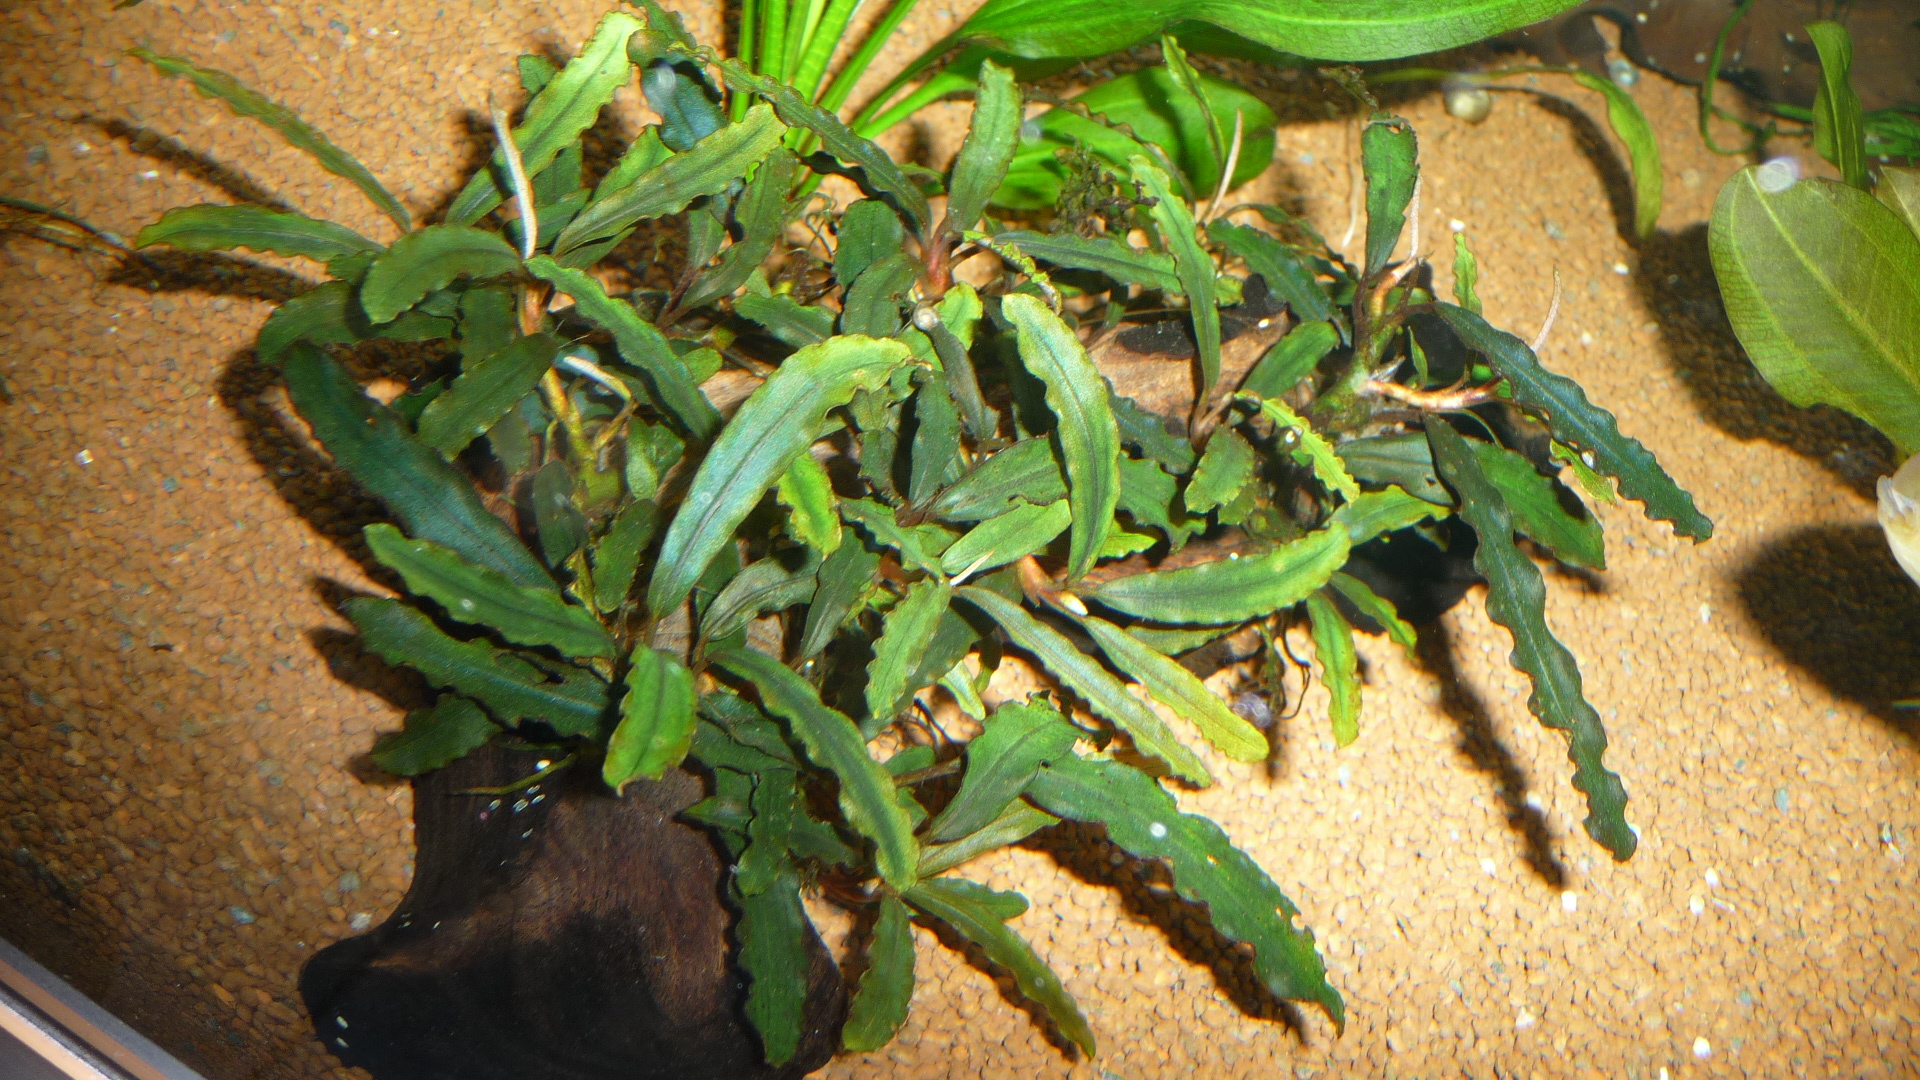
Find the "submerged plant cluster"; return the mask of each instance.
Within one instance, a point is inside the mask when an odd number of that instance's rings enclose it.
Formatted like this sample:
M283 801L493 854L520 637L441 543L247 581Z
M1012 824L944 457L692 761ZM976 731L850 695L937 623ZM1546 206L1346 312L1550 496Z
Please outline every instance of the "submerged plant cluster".
M1193 737L1234 761L1264 761L1269 741L1177 659L1229 634L1277 637L1304 611L1342 745L1360 733L1355 627L1377 628L1411 651L1416 631L1350 564L1357 551L1388 545L1469 546L1541 722L1566 733L1590 836L1621 860L1636 847L1600 720L1545 616L1540 556L1595 569L1605 562L1599 524L1558 477L1568 470L1591 499L1623 494L1695 540L1712 531L1684 491L1580 389L1480 315L1473 255L1456 242L1452 300L1437 298L1421 252L1395 259L1418 183L1417 138L1406 121L1377 111L1364 127L1365 254L1352 262L1280 207L1223 202L1271 156L1273 115L1245 91L1196 70L1171 34L1157 66L1098 85L1030 120L1009 54L967 48L928 82L975 95L966 143L946 174L900 165L869 138L925 87L849 126L834 114L846 95L823 76L839 0L816 21L767 0L750 6L741 59L700 46L671 14L611 12L566 65L521 59L527 102L517 124L496 113L499 146L436 222L417 228L372 174L295 116L220 73L142 50L136 55L274 128L369 194L402 232L385 245L338 224L250 205L173 209L137 241L197 251L249 248L323 263L330 279L276 309L255 345L322 446L395 520L366 528L366 545L409 595L346 602L367 650L421 674L440 694L373 752L388 771L417 776L500 739L550 750L555 767L596 768L613 792L687 764L707 779L709 797L689 811L728 851L748 1014L773 1064L795 1054L807 981L805 890L865 912L873 926L841 1044L856 1051L884 1046L904 1022L914 980L913 918L944 925L1006 970L1069 1040L1091 1055L1094 1033L1063 984L1013 928L1027 901L964 879L955 868L1064 820L1098 825L1131 856L1160 861L1276 997L1317 1004L1338 1024L1344 1007L1291 900L1214 822L1182 812L1169 789L1214 783ZM1179 327L1191 358L1161 361L1193 379L1174 409L1115 393L1090 355L1126 327L1157 321ZM370 398L337 353L374 340L419 343L431 370L389 406ZM583 139L606 103L636 76L658 115L600 176L588 175ZM621 289L609 262L631 237L667 222L685 231L686 263L665 289ZM1292 326L1248 371L1223 373L1223 321L1261 297ZM1045 669L1049 691L991 707L982 692L1008 651ZM703 391L723 367L755 386L729 415ZM929 704L947 696L979 734L955 740ZM828 174L848 179L862 197L839 207L817 187ZM1021 26L1022 3L994 3L975 19ZM1544 6L1479 4L1517 22ZM1080 56L1132 44L1071 41Z

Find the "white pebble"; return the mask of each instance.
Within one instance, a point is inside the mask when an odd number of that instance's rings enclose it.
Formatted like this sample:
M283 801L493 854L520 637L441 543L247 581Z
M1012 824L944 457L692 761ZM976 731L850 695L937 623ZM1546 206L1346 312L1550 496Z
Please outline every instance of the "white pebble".
M1532 1028L1537 1022L1536 1018L1525 1008L1521 1008L1516 1017L1515 1024L1516 1030L1526 1030Z
M1564 911L1569 914L1577 912L1579 898L1576 892L1570 890L1561 893L1561 905Z
M1709 1040L1703 1037L1698 1037L1693 1041L1692 1048L1695 1058L1703 1061L1709 1058L1713 1052Z
M1703 914L1706 905L1704 899L1697 895L1695 895L1689 898L1688 907L1690 912L1696 916Z
M1489 858L1482 858L1480 861L1481 870L1490 878L1496 876L1496 866L1493 860Z
M1449 230L1454 233L1463 233L1467 227L1465 223L1458 219L1450 219L1448 225Z
M1722 883L1720 876L1716 869L1709 868L1704 875L1704 882L1711 888L1719 888Z
M350 928L356 931L364 931L370 928L373 922L371 914L366 912L357 912L350 917L349 924Z
M94 459L89 450L84 448L75 455L75 460L82 466L90 465Z
M1622 276L1630 275L1630 269L1626 263L1622 262L1616 262L1612 264L1612 269L1615 274Z
M1711 610L1710 605L1706 603L1702 603L1699 607L1698 612L1702 624L1708 624L1711 620ZM1710 870L1709 875L1714 874Z

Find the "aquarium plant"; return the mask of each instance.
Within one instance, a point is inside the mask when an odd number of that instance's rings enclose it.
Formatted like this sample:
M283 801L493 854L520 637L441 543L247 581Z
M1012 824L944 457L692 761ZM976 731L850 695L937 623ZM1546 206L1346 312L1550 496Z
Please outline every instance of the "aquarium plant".
M1017 932L1027 901L956 874L969 861L1065 821L1096 826L1133 858L1161 863L1275 997L1314 1004L1340 1025L1344 1006L1291 899L1215 823L1182 811L1174 793L1217 782L1199 743L1236 762L1264 761L1270 742L1178 659L1226 635L1263 635L1273 664L1290 624L1311 633L1339 745L1361 732L1356 626L1414 649L1417 630L1353 569L1354 553L1388 544L1469 549L1541 723L1565 734L1591 838L1622 861L1637 843L1575 660L1548 627L1541 559L1602 568L1601 526L1560 476L1594 499L1624 495L1696 541L1712 530L1691 499L1583 390L1481 315L1473 254L1455 237L1451 300L1435 296L1418 226L1416 132L1364 97L1365 247L1350 260L1280 206L1226 204L1235 179L1266 165L1274 118L1247 93L1193 67L1179 37L1354 59L1452 44L1542 16L1562 3L1350 3L1334 14L1303 4L993 2L913 69L975 98L965 145L945 173L902 165L868 137L917 93L889 87L856 125L835 115L846 94L821 68L849 5L750 0L735 58L701 45L660 8L611 12L565 66L523 57L520 120L497 111L495 152L432 224L418 225L370 172L299 118L221 73L142 49L134 55L273 128L368 195L398 231L385 243L338 224L256 205L172 209L136 241L196 252L244 249L312 260L328 279L276 308L254 346L326 453L393 516L364 530L366 550L405 592L344 602L366 649L434 686L439 696L372 749L380 767L415 777L499 740L543 749L544 770L594 770L612 795L684 767L702 776L709 796L690 811L726 852L748 1015L770 1063L790 1059L800 1037L809 893L858 910L871 928L841 1045L877 1049L903 1024L914 983L913 920L944 927L1008 973L1072 1045L1093 1054L1095 1034L1062 982ZM1178 328L1178 400L1152 407L1114 392L1093 359L1114 335L1142 322ZM1028 118L1016 67L1131 46L1160 30L1158 62ZM617 89L637 78L660 119L591 176L582 139ZM387 405L370 396L346 360L374 341L420 349L426 373ZM1287 330L1251 367L1223 374L1223 321L1259 300ZM613 260L631 236L681 234L686 255L661 287L633 287ZM1009 651L1045 670L1048 690L1016 702L985 691ZM722 368L753 389L724 410L709 395ZM829 174L859 193L842 205L817 186Z

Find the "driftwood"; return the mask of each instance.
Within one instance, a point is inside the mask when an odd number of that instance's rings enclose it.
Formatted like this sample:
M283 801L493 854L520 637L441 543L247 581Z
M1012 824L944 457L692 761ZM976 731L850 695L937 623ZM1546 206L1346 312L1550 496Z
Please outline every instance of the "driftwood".
M767 1080L801 1076L827 1062L837 1044L847 999L836 963L815 936L805 1030L797 1057L784 1068L769 1068L743 1011L745 980L728 961L733 915L724 902L725 864L706 832L675 817L702 796L700 781L684 771L630 785L624 799L611 796L592 769L565 769L534 790L495 797L461 792L512 783L536 771L535 755L488 748L415 782L417 859L413 885L391 919L365 935L337 943L317 954L302 973L301 992L323 1041L344 1063L364 1067L380 1080Z

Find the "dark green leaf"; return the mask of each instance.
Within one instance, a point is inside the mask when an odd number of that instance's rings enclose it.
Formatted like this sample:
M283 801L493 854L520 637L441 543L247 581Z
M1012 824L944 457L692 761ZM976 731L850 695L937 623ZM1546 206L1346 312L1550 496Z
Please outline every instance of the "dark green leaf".
M202 96L224 101L236 116L256 119L281 135L291 145L312 155L323 169L352 183L404 231L412 228L409 214L361 163L304 122L297 114L253 91L225 72L199 67L186 59L156 54L141 46L127 50L129 55L146 62L167 76L185 76Z
M747 827L748 845L734 870L734 884L741 894L751 896L765 891L777 883L779 875L790 869L789 843L798 810L797 776L787 768L756 774L756 785L750 801L753 816Z
M418 776L449 764L484 745L500 730L477 705L455 694L443 694L431 709L415 710L407 714L403 731L383 736L370 752L373 762L384 771L398 776Z
M454 321L410 310L388 324L376 326L369 322L360 306L354 285L346 281L331 281L299 295L278 306L262 326L255 347L258 358L265 364L276 364L296 342L306 342L314 345L351 344L375 338L402 341L440 340L452 336Z
M937 576L940 572L939 556L949 544L929 542L936 539L927 526L910 528L899 525L891 508L871 499L842 500L840 507L843 517L849 522L860 526L879 543L898 552L903 565Z
M1417 180L1417 140L1411 125L1397 117L1381 117L1369 123L1362 133L1362 154L1367 190L1367 224L1364 273L1375 275L1386 266L1405 226L1405 212Z
M1246 261L1249 270L1261 276L1274 297L1285 302L1297 321L1306 326L1323 325L1333 314L1332 302L1316 277L1314 268L1304 256L1272 235L1251 226L1234 224L1222 219L1209 223L1207 231L1212 239Z
M1343 505L1332 514L1331 523L1347 528L1352 546L1357 546L1382 535L1415 525L1430 518L1438 520L1449 515L1449 509L1408 494L1396 486L1388 486L1382 490L1362 492L1356 499Z
M295 213L272 210L262 206L207 204L169 209L158 221L142 229L135 242L137 248L163 243L185 251L203 252L246 248L257 252L304 257L327 263L345 256L382 252L382 246L345 227Z
M891 776L869 755L859 730L847 716L823 705L813 687L775 659L753 651L729 649L712 654L712 662L755 685L766 710L786 720L814 763L834 773L839 781L839 804L849 826L876 843L876 864L881 877L897 890L915 882L918 848L907 813L896 801Z
M1514 524L1508 508L1463 437L1437 417L1427 424L1428 437L1441 472L1460 497L1460 514L1480 538L1473 565L1488 582L1487 607L1489 618L1510 631L1515 644L1509 661L1533 681L1528 707L1544 726L1564 731L1570 736L1570 757L1575 766L1574 787L1586 796L1590 811L1583 824L1591 837L1621 862L1631 857L1638 841L1623 815L1627 797L1619 777L1603 765L1607 740L1599 715L1585 699L1576 659L1553 635L1545 619L1545 587L1539 570L1513 543Z
M596 121L602 108L632 77L625 46L629 37L644 25L635 16L617 11L606 14L578 55L542 88L527 108L522 121L511 133L527 174L532 177L548 167L562 150L574 144ZM503 201L509 187L505 149L496 148L486 167L475 174L447 210L446 221L458 224L472 224Z
M705 80L692 65L677 64L669 61L658 61L647 65L642 76L642 89L649 105L662 118L659 131L663 144L675 151L682 153L724 125L726 118Z
M1481 354L1494 371L1506 379L1516 403L1543 416L1555 438L1576 450L1593 454L1592 467L1617 478L1622 495L1642 502L1650 516L1673 523L1676 532L1702 542L1712 536L1712 523L1696 510L1692 497L1677 485L1641 443L1620 433L1612 414L1592 403L1577 382L1547 370L1520 339L1491 327L1483 318L1457 306L1441 303L1434 308L1470 349ZM1744 181L1738 177L1729 183L1729 190Z
M1200 679L1179 664L1118 627L1089 616L1081 624L1115 665L1145 687L1154 699L1194 725L1209 742L1226 755L1240 761L1257 762L1266 760L1270 749L1264 736L1203 684Z
M586 544L588 536L586 518L574 500L574 477L563 461L549 461L535 474L531 493L537 533L542 555L550 567L559 567Z
M1214 928L1229 938L1253 946L1253 969L1268 990L1285 999L1319 1003L1338 1026L1344 1025L1344 1006L1339 994L1329 986L1310 931L1293 927L1299 911L1271 879L1249 856L1232 846L1224 832L1207 818L1181 813L1172 798L1150 776L1118 762L1075 759L1062 760L1041 771L1027 787L1028 798L1063 818L1104 825L1112 841L1137 858L1166 860L1171 866L1175 890L1185 899L1206 905Z
M1060 633L1031 615L1019 604L980 587L966 585L956 593L988 614L1014 643L1038 659L1062 683L1087 702L1092 709L1127 734L1141 753L1162 759L1175 774L1202 788L1211 784L1211 776L1197 756L1181 743L1152 709L1128 692L1124 684Z
M729 295L745 283L753 271L765 262L782 233L786 220L787 200L798 166L797 160L785 148L775 148L759 166L734 210L742 234L722 255L719 263L702 275L681 299L680 308L692 309Z
M661 523L663 515L658 507L650 501L635 500L622 509L615 517L602 538L593 548L594 604L602 612L614 612L626 601L635 578L641 554Z
M545 587L519 587L500 572L468 562L450 550L425 541L410 540L393 527L380 522L364 528L367 545L380 562L401 574L410 592L436 601L457 621L490 627L510 642L526 645L551 645L567 656L613 656L616 644L585 608L567 604L550 584Z
M817 562L805 562L792 567L779 558L770 556L750 564L728 582L704 613L701 626L701 635L706 641L713 642L729 637L763 614L778 611L809 601L815 592Z
M1033 258L1062 267L1095 271L1123 284L1137 285L1170 293L1182 292L1181 280L1175 275L1173 258L1161 252L1133 249L1115 236L1088 238L1071 233L1048 234L1015 230L997 234L994 242L1012 247Z
M369 268L360 288L360 302L371 322L385 323L418 303L432 291L445 287L462 275L483 279L506 274L521 265L518 253L498 234L463 225L431 225L402 237Z
M954 576L970 570L977 572L997 568L1042 550L1067 527L1071 519L1071 512L1065 500L1058 500L1043 507L1020 502L1000 515L981 523L949 547L941 556L940 565L943 572Z
M510 344L519 334L518 310L513 290L506 286L490 286L467 290L460 298L458 335L462 369L468 369Z
M937 372L926 374L913 398L914 432L910 457L909 502L921 506L947 485L958 479L964 466L961 450L960 419L947 376Z
M1500 491L1519 532L1548 549L1561 562L1596 570L1605 570L1604 539L1600 522L1590 514L1573 514L1562 501L1563 488L1555 480L1541 475L1523 455L1491 443L1476 441L1470 443L1488 480Z
M1185 438L1172 434L1161 417L1140 407L1133 399L1110 392L1109 402L1119 429L1123 445L1132 446L1170 472L1184 474L1194 466L1196 457L1193 447Z
M930 839L944 843L957 841L992 824L1017 799L1029 780L1041 766L1069 753L1081 733L1059 713L1042 704L1032 703L1021 705L1002 705L986 719L982 733L966 745L966 767L958 794L932 823L927 834Z
M938 878L924 881L904 894L905 901L924 914L941 921L981 948L989 959L1012 974L1022 995L1044 1008L1058 1030L1090 1057L1096 1052L1095 1038L1080 1010L1059 979L1027 943L1003 924L1026 911L1027 903L1018 893L1000 893L961 878Z
M919 870L923 878L932 878L983 854L1019 842L1040 829L1058 823L1059 819L1021 800L1015 800L1001 814L982 828L952 843L928 845L924 848Z
M592 201L599 201L628 186L672 155L660 138L658 125L649 125L628 147L595 188Z
M873 1051L889 1043L906 1018L915 980L915 948L907 909L896 897L882 896L879 911L866 952L868 966L854 995L842 1033L842 1048L854 1052Z
M748 294L735 298L734 307L736 313L761 325L783 342L796 348L818 343L833 335L834 314L825 308L801 305L788 296L782 295L763 296Z
M1377 595L1365 582L1344 572L1337 572L1330 580L1329 585L1351 604L1362 615L1380 625L1390 639L1403 648L1411 659L1416 659L1418 639L1416 630L1401 618L1391 602Z
M1022 502L1040 507L1067 497L1066 481L1049 439L1039 438L1018 442L994 454L941 494L928 509L935 517L954 522L975 522L998 516Z
M911 256L897 249L866 268L847 290L840 322L842 333L891 338L901 327L900 308L905 295L925 268Z
M1257 456L1252 446L1234 430L1229 428L1218 431L1210 438L1183 495L1188 513L1202 514L1216 507L1232 501L1253 477Z
M594 734L607 707L606 685L582 679L550 683L539 668L511 653L500 651L480 641L460 642L442 633L425 615L397 601L357 596L347 601L343 609L362 633L366 648L390 663L414 667L434 686L453 689L484 704L503 722L539 721L565 736Z
M866 701L870 715L877 719L891 720L919 687L908 685L916 664L925 652L950 601L952 591L945 581L931 578L911 584L902 600L886 615L882 634L874 646L874 658L867 667Z
M864 198L849 205L838 224L833 266L835 279L843 289L850 289L868 267L881 260L901 253L905 234L897 213L883 201Z
M561 343L546 333L520 337L456 377L446 391L427 404L416 425L417 437L451 461L473 440L485 433L536 386L545 372L551 369Z
M818 586L808 610L798 656L809 659L819 653L837 634L861 596L873 585L879 565L879 556L869 551L858 541L844 541L818 570Z
M1059 443L1073 519L1069 527L1069 580L1080 578L1094 565L1119 499L1119 436L1105 383L1074 333L1039 298L1011 293L1002 299L1002 310L1016 331L1019 353L1026 368L1046 385L1046 403L1056 418L1055 437Z
M1023 115L1021 96L1013 71L987 61L980 68L976 98L968 134L955 161L949 185L947 227L956 234L973 227L1004 178L1018 142Z
M506 525L483 506L470 481L405 432L398 418L367 396L338 364L311 346L299 345L291 349L284 371L292 402L339 467L388 507L408 534L452 550L469 561L501 572L518 586L551 587L552 579Z
M1275 398L1293 389L1304 378L1313 372L1321 360L1339 344L1338 331L1328 322L1310 322L1296 326L1267 352L1243 381L1242 391L1264 398Z
M1819 55L1821 74L1813 106L1813 144L1817 153L1837 167L1847 185L1863 191L1870 190L1871 182L1867 171L1863 121L1860 101L1850 82L1852 47L1849 35L1840 23L1823 20L1808 24L1805 28Z
M1226 559L1174 570L1148 572L1107 581L1086 595L1107 607L1132 616L1172 624L1225 625L1263 617L1291 606L1325 584L1331 574L1345 564L1350 545L1345 528L1322 528L1263 555Z
M1453 499L1439 482L1434 471L1430 449L1424 436L1418 433L1385 436L1370 436L1341 443L1336 450L1351 475L1367 483L1398 486L1408 493L1436 505L1451 507Z
M1324 592L1316 592L1306 599L1316 654L1321 670L1321 679L1329 693L1329 718L1335 745L1340 748L1349 745L1358 737L1358 723L1361 707L1361 690L1352 627Z
M763 892L737 898L742 913L735 930L740 943L739 961L750 980L745 1012L761 1039L767 1063L778 1066L790 1060L796 1052L803 1028L810 962L807 947L809 923L791 870Z
M676 658L643 645L635 647L625 679L626 692L621 702L621 717L608 743L602 769L603 780L618 794L637 776L657 781L667 770L677 767L688 753L694 734L696 697L691 672Z
M1204 410L1219 377L1221 338L1215 282L1216 270L1211 257L1200 245L1190 208L1171 187L1166 173L1140 156L1130 160L1131 176L1155 202L1149 211L1173 259L1182 290L1187 295L1199 359L1200 378L1194 409L1195 416Z
M1233 632L1232 628L1212 627L1190 628L1161 628L1141 626L1127 627L1127 633L1156 651L1171 656L1176 656L1199 648Z

